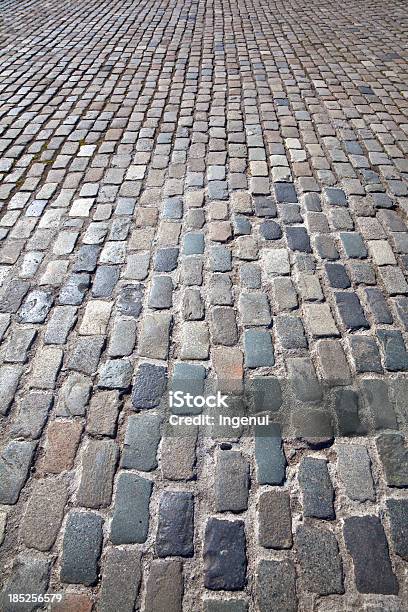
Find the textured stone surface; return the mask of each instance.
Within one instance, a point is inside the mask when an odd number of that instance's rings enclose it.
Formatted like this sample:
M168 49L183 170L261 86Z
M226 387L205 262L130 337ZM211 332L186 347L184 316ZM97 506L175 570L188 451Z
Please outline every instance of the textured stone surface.
M347 548L353 559L354 574L357 590L363 593L376 593L393 594L398 593L398 582L392 570L386 537L382 526L377 516L367 516L359 517L355 516L345 520L344 527L344 537Z
M0 457L0 503L5 504L16 504L21 490L27 478L35 447L35 442L23 442L13 441L3 448Z
M194 552L193 541L193 528L194 502L192 493L185 492L165 491L161 496L159 508L159 519L156 540L156 550L159 557L173 556L192 557Z
M118 455L118 449L116 443L113 441L90 440L83 452L82 459L82 468L81 479L78 490L76 500L79 505L92 508L97 508L106 506L110 504L112 493L112 483Z
M290 497L286 492L280 491L269 491L261 494L259 500L259 542L263 547L277 549L290 548L292 544L292 527L290 503Z
M149 502L152 489L152 483L134 474L121 473L117 482L116 495L113 515L111 525L110 538L113 544L141 543L145 541L147 536L149 521Z
M2 586L14 580L16 558L34 558L30 572L38 577L36 561L52 562L50 593L63 593L63 599L48 606L64 612L127 608L154 611L209 610L404 610L405 505L408 493L406 426L408 422L407 382L408 224L405 15L403 2L300 2L163 0L59 3L54 0L8 0L2 8L0 179L0 558ZM380 516L400 590L394 594L356 592L352 560L341 533L345 520L370 514ZM211 518L244 524L249 583L232 591L205 587L203 551L206 525ZM60 576L67 522L73 511L103 518L101 558L92 567L93 585L63 583ZM170 405L169 391L205 396L228 395L219 405ZM310 551L303 553L290 540L290 510L294 533L299 526L314 530ZM234 567L242 569L240 546L223 568L223 580L234 581ZM194 533L181 525L188 514L182 502L186 494L194 497ZM166 512L160 501L170 492L179 496ZM71 554L71 568L83 567L79 547ZM340 592L339 556L344 564L344 593ZM44 587L22 580L19 586L41 591ZM170 555L160 560L156 539ZM33 609L35 603L19 602L21 609ZM301 574L312 563L309 581Z
M24 541L27 547L43 551L49 550L54 543L59 531L64 515L64 511L68 496L68 492L66 484L62 481L54 479L46 479L34 481L32 494L28 502L21 527ZM46 515L47 520L43 521Z
M152 562L151 568L146 586L145 607L146 612L177 612L181 609L183 593L183 577L182 564L178 561L159 561L157 560Z
M102 578L99 600L99 609L103 612L114 612L118 610L125 612L133 612L135 601L138 594L141 580L141 557L139 551L133 551L116 548L109 548L107 552L103 563Z
M293 564L289 561L261 560L257 566L256 575L256 584L258 599L258 603L260 612L268 612L281 611L294 612L298 609L295 584L296 578L296 572Z
M229 511L237 513L247 509L249 481L249 467L247 462L240 453L233 451L222 451L218 457L215 478L215 508L217 512L224 512Z
M310 457L305 457L302 461L299 470L299 483L302 491L303 499L303 511L305 516L317 518L334 519L334 510L333 503L334 493L326 462L323 460Z
M62 557L61 564L61 579L63 582L88 585L92 585L97 581L98 575L99 560L102 544L102 534L103 518L94 513L86 512L72 511L68 516L64 536Z
M304 584L303 588L316 594L325 595L332 593L344 593L342 564L337 541L333 533L325 528L301 526L296 530L295 541L295 545L298 551L299 556L301 576Z
M246 568L247 564L246 555L246 545L244 529L244 523L241 521L227 521L214 518L210 518L207 523L205 533L204 549L203 553L204 559L204 578L205 586L212 590L238 590L243 589L246 583Z
M13 564L11 576L5 584L4 588L0 596L0 604L2 609L6 612L13 612L16 608L16 604L10 602L9 595L14 594L22 595L27 593L44 594L47 590L51 563L49 561L33 554L22 554L16 557ZM37 608L37 604L29 601L18 605L21 610L31 612Z

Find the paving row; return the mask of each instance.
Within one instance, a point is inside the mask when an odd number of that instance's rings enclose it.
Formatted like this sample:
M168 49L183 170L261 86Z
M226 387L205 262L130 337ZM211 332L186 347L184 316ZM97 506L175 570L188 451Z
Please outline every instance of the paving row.
M405 436L408 416L408 228L408 116L407 19L405 2L301 0L77 0L71 2L2 0L0 79L0 422L0 611L48 609L58 612L120 611L177 612L403 611L408 603L408 449ZM168 426L167 380L200 393L209 386L229 394L229 416L247 415L252 406L244 390L250 387L277 421L263 436L248 428ZM63 594L52 603L15 602L12 594Z

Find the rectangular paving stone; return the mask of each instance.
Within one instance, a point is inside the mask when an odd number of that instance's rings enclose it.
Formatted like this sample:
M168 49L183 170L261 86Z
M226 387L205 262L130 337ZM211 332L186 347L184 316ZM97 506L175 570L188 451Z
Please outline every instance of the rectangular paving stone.
M405 499L395 499L391 498L386 500L386 508L390 523L391 529L391 536L395 552L406 561L408 558L408 540L406 527L408 518L408 501Z
M95 394L91 397L87 413L87 421L86 428L88 432L93 435L107 436L112 437L115 435L120 402L118 391L102 391Z
M52 395L49 393L43 393L39 391L32 391L22 397L19 403L19 408L12 425L11 430L11 434L15 437L19 437L35 439L39 438L45 425L52 403Z
M295 612L298 608L298 603L296 593L296 571L292 562L287 560L282 561L261 559L257 565L256 574L256 601L260 612L274 612L280 610L287 612Z
M324 303L320 304L306 304L304 308L306 320L306 325L309 329L312 335L316 337L338 336L339 333L332 315L328 304Z
M211 330L212 342L215 344L220 344L228 346L232 346L237 343L238 335L236 321L236 315L234 309L226 307L220 306L212 309L211 314Z
M343 529L346 546L353 560L355 584L359 593L370 593L397 594L399 589L398 581L393 571L390 559L387 541L384 530L377 516L366 515L368 516L353 516L345 519Z
M242 292L240 296L239 301L239 310L243 325L264 326L262 325L268 326L271 322L271 317L269 304L266 295L261 293L246 293Z
M89 440L83 452L81 460L81 478L76 498L77 504L85 507L94 508L105 507L110 504L112 495L112 483L118 457L118 449L115 441Z
M292 545L292 526L290 502L290 495L286 491L273 490L262 493L259 498L258 507L259 533L258 538L259 544L265 548L281 549L290 548Z
M68 492L66 484L62 481L54 479L43 479L41 480L34 480L33 487L24 515L21 527L21 531L24 543L29 548L33 548L43 551L47 551L51 548L55 541L61 526L64 515L64 510L68 497Z
M141 580L141 556L139 551L121 549L112 547L107 550L103 563L102 578L101 587L98 600L98 609L102 612L116 612L120 610L124 612L133 612L137 596L139 592Z
M277 249L268 249L263 250L262 255L262 259L265 270L268 277L288 275L290 272L290 266L287 249L275 248Z
M382 433L376 440L377 450L384 469L386 482L390 487L403 488L408 487L408 450L404 436L400 433Z
M112 305L111 303L100 300L91 300L86 306L83 318L79 328L79 333L83 335L101 335L105 333L110 316Z
M153 485L151 481L143 479L135 474L127 473L121 473L117 481L116 495L110 533L110 538L113 544L119 544L142 543L146 541L149 524L149 503Z
M63 356L63 352L60 348L45 347L38 349L32 362L31 378L30 381L31 386L41 389L54 389L55 387L57 377L61 366Z
M374 422L374 426L376 430L391 429L397 429L397 422L395 412L389 397L389 391L387 383L383 380L373 379L367 378L361 382L361 388L368 409Z
M166 359L168 354L169 346L169 336L172 323L172 316L165 313L148 314L144 317L139 334L138 347L139 354L144 357L149 357L155 359Z
M183 569L181 561L172 560L168 561L160 560L154 560L151 565L146 585L145 604L145 612L179 612L182 608L182 604L184 588L183 581Z
M98 579L99 565L99 560L101 552L103 535L102 532L103 524L103 520L101 516L92 512L83 512L74 510L69 513L65 528L62 552L60 577L62 582L90 586L96 583Z
M269 331L257 329L247 329L244 333L244 344L245 366L250 368L265 367L273 366L275 362L272 341Z
M63 471L71 469L79 443L82 430L82 425L79 421L58 419L50 422L47 429L45 448L45 453L40 464L43 471L47 473L57 474Z
M273 424L268 427L259 426L255 431L255 451L257 479L259 484L281 485L284 482L286 473L286 459L283 451L281 433L279 427Z
M192 493L183 491L173 491L165 490L161 496L159 506L158 524L155 547L157 555L161 557L173 556L192 557L194 553L193 537L194 533L194 498Z
M333 487L325 460L312 457L304 457L301 462L298 475L299 483L302 492L303 504L303 512L305 516L317 518L331 519L335 518L333 502L334 498L334 494Z
M364 314L359 298L355 293L341 292L337 292L334 294L339 314L344 326L349 332L358 329L364 329L369 328L369 324Z
M326 528L312 527L302 525L297 528L295 536L295 545L298 553L298 557L300 564L300 573L302 580L303 588L308 591L321 595L328 595L334 593L340 594L344 593L342 560L339 551L338 543L334 534Z
M339 340L319 340L316 345L316 348L320 364L322 376L324 383L331 386L346 385L351 383L351 375L350 371L343 348Z
M142 363L139 367L134 382L132 394L132 404L135 409L141 409L152 408L158 406L166 388L167 380L167 368L148 363Z
M119 318L116 318L110 334L110 338L108 348L108 353L110 357L122 357L131 355L136 341L136 322L132 319Z
M36 445L36 442L20 441L11 440L3 449L0 456L0 504L15 504L19 498L20 492L28 476Z
M104 336L90 336L84 337L78 336L76 340L67 356L66 368L76 370L85 374L91 375L96 373L97 368L102 350L106 340Z
M44 337L44 342L47 344L56 344L61 345L65 343L72 328L76 320L77 314L77 308L74 306L55 306L46 326Z
M0 415L6 415L15 397L15 395L23 369L21 366L15 365L3 365L0 369Z
M160 440L160 418L158 415L146 414L140 415L130 415L128 421L121 458L121 468L134 469L145 471L153 471L157 466L157 460L156 456L158 447Z
M339 444L337 447L338 465L338 469L340 477L343 482L348 498L362 502L367 501L375 501L375 493L372 475L370 458L365 447L355 444Z
M236 513L242 512L247 509L248 503L249 475L249 467L248 463L244 458L241 453L235 451L223 450L218 456L215 475L215 511L222 512L230 511Z
M204 584L206 588L213 590L242 590L246 583L246 569L247 565L246 552L246 542L243 521L228 521L210 517L206 524L203 555L204 561Z
M322 392L321 385L316 376L316 371L309 357L303 358L297 358L295 357L286 359L288 375L288 379L297 398L303 402L311 402L320 400L322 396Z

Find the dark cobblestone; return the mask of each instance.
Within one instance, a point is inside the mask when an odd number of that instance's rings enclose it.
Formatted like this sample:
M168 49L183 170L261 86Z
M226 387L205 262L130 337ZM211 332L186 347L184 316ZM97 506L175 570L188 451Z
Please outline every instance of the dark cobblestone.
M374 516L366 516L360 517L356 516L345 519L344 528L344 537L347 548L353 559L354 573L357 590L362 593L375 593L394 594L398 593L398 583L392 569L386 537L382 526L378 518Z
M246 554L246 545L244 527L243 521L227 521L214 518L210 518L206 526L204 546L204 580L206 588L213 590L239 590L243 589L246 583L246 569L247 565Z
M175 556L190 557L194 555L193 536L194 499L192 494L188 492L165 491L160 498L158 526L156 541L156 551L159 557Z

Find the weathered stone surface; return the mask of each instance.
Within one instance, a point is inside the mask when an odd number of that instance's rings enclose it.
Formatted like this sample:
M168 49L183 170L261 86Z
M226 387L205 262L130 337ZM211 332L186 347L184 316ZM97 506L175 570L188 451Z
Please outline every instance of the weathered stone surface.
M137 371L132 392L132 405L136 409L152 408L159 405L162 396L163 396L167 382L167 369L163 366L158 366L148 363L142 363Z
M205 533L204 550L203 554L204 558L204 583L206 588L213 590L239 590L243 589L246 583L246 569L247 565L246 554L246 544L244 528L244 523L241 521L227 521L214 518L210 518L207 523Z
M98 609L102 612L133 612L136 598L139 592L141 577L141 557L140 552L133 550L127 550L116 548L109 548L105 556L103 564L101 588L98 603Z
M405 439L403 435L399 433L384 433L377 438L376 443L377 448L385 473L386 481L388 486L400 488L408 487L408 451Z
M169 346L169 339L170 329L172 322L172 316L165 313L157 313L153 314L145 315L139 335L139 354L144 357L155 359L166 359L168 354Z
M77 504L85 507L94 508L105 507L110 504L112 493L112 483L118 457L118 449L115 441L89 440L82 454L82 467L81 478L76 498Z
M126 473L121 473L117 481L117 488L110 534L110 538L113 544L142 543L146 541L149 523L149 502L152 489L152 482L144 479L134 474Z
M88 585L92 585L98 580L99 560L102 544L102 534L103 520L101 516L92 512L71 511L68 515L64 536L61 564L61 572L60 576L62 582Z
M48 427L45 446L45 452L41 464L41 469L46 473L50 473L57 474L61 472L72 468L73 462L79 443L82 430L82 424L77 421L58 420L51 421Z
M296 532L295 539L295 545L298 552L298 556L300 563L300 572L304 589L320 595L327 595L333 593L344 593L342 563L336 538L332 532L325 528L311 527L304 526L299 526Z
M13 594L23 595L27 593L44 594L47 590L50 572L51 562L34 554L21 553L16 558L13 564L11 576L6 583L0 597L0 603L1 609L5 612L14 612L16 609L16 604L11 602L9 596ZM33 612L37 607L37 603L28 601L28 602L18 604L18 608L25 612Z
M0 368L0 415L6 415L14 399L21 375L23 370L22 370L21 366L5 365Z
M272 548L277 549L290 548L292 545L292 527L290 501L290 496L286 491L268 491L261 494L258 507L259 533L258 539L260 545L266 548Z
M391 529L391 535L394 549L397 554L405 560L408 560L408 536L406 527L408 519L408 500L404 499L393 499L391 498L386 501L386 509L389 517Z
M102 391L92 396L90 402L87 417L87 430L89 434L113 437L116 431L116 426L119 410L119 392L115 391Z
M140 415L131 415L128 421L121 459L121 468L135 469L145 471L151 471L157 467L157 461L156 456L160 438L160 419L159 415L144 414Z
M183 577L182 564L177 560L168 561L156 560L152 562L146 586L145 607L145 612L178 612L182 610L183 586Z
M194 475L194 468L196 460L196 455L195 451L197 435L197 428L189 426L178 426L169 426L164 430L161 446L161 470L164 477L170 480L191 480Z
M173 556L192 557L194 552L193 539L194 522L193 524L194 508L194 498L192 493L181 491L167 491L162 492L159 507L159 516L156 540L156 552L159 557Z
M294 612L298 609L296 593L296 572L293 563L289 561L261 560L257 566L256 575L256 589L259 608L259 612Z
M334 494L332 483L328 472L326 460L312 457L305 457L302 461L299 468L299 483L302 491L303 499L303 512L305 516L317 518L333 519L335 517L333 504Z
M45 551L49 550L54 543L60 529L64 514L64 510L68 497L68 492L66 484L63 481L54 479L34 480L30 498L27 505L21 527L21 531L25 545L29 548L34 548L38 550Z
M366 447L353 444L341 444L337 446L338 468L340 477L344 484L348 497L361 502L368 501L375 501L375 496L374 485L372 477L370 459Z
M19 498L20 492L27 478L35 449L35 442L20 441L10 441L3 449L0 456L0 504L15 504Z
M387 541L382 525L376 516L355 516L345 519L344 525L344 537L347 548L353 559L354 573L357 590L362 593L373 593L394 594L398 593L398 582L393 572L390 560Z
M215 477L215 510L218 512L224 512L229 511L237 513L247 509L248 499L249 477L249 466L247 462L243 457L241 453L234 451L222 451L218 456Z
M259 426L255 432L255 453L257 473L257 479L260 484L280 485L284 482L286 471L286 459L283 451L281 434L279 427L272 425L268 428Z
M58 416L68 417L73 416L82 416L85 414L87 405L91 390L91 383L90 379L79 374L73 374L69 375L64 382L58 395L58 399L56 405L56 412Z

